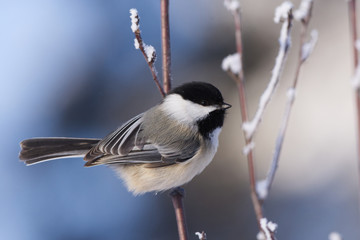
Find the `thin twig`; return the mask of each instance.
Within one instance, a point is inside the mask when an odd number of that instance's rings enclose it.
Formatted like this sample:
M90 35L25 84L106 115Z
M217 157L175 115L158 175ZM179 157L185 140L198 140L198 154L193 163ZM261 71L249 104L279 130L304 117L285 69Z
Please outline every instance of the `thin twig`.
M135 44L134 44L136 49L140 49L148 65L152 75L154 81L160 92L163 97L166 95L165 92L158 79L156 68L155 69L154 63L156 58L156 54L155 49L151 46L145 44L141 36L139 25L140 19L138 15L138 13L136 9L132 9L130 10L131 16L130 16L132 23L132 24L131 28L135 35ZM149 49L152 51L147 51L145 50Z
M244 81L244 74L242 60L242 38L241 15L240 6L231 7L226 6L227 2L228 2L229 6L234 6L234 1L224 1L225 5L232 14L234 19L235 27L235 33L236 47L239 59L239 65L240 65L238 74L234 74L232 71L228 70L227 72L231 78L235 81L238 90L242 122L243 123L248 121L248 113L246 103L246 99ZM253 153L252 149L250 149L247 155L249 178L250 185L251 197L259 229L261 230L260 221L263 217L263 211L259 200L256 191L256 181L254 164ZM248 145L250 142L248 138L247 139L244 131L245 144Z
M135 48L140 49L144 57L147 62L151 72L154 80L159 90L164 98L171 89L171 68L170 70L171 62L170 35L169 18L169 0L161 0L161 36L162 46L163 82L163 86L160 84L154 64L156 57L156 53L154 48L145 44L142 39L139 27L139 23L140 19L136 9L130 9L131 16L130 16L132 23L131 28L135 35ZM188 240L188 233L185 218L185 213L183 201L184 196L185 192L181 187L176 188L170 193L175 211L178 229L179 237L180 240Z
M352 38L352 42L351 42L353 54L354 75L356 75L356 69L360 69L359 60L358 53L359 55L359 49L357 49L356 43L358 38L357 35L357 24L356 19L357 21L356 6L356 1L354 0L349 0L348 3L349 20L350 24L350 30ZM360 186L360 89L358 85L354 87L356 96L355 95L356 100L357 122L357 145L358 165L358 174L359 188ZM359 197L359 202L360 200L360 190L358 191Z
M165 92L158 79L157 72L153 61L147 61L148 66L149 66L153 79L160 92L163 97L165 97ZM135 36L137 40L139 43L139 48L143 54L145 59L147 60L148 58L148 57L145 51L142 43L143 43L140 33L140 31L136 31L138 32L135 32Z
M350 28L352 40L352 44L353 58L354 67L355 69L358 65L358 50L356 49L357 33L357 26L356 19L357 21L356 10L356 0L349 0L348 3L348 10L349 14Z
M162 57L163 79L163 89L165 94L168 94L171 89L171 59L170 36L169 13L169 0L161 0L161 31L162 53ZM183 188L178 187L171 191L171 196L176 216L177 224L178 228L179 240L188 240L188 233L186 224L185 211L183 202L185 191Z
M169 16L169 0L161 0L161 28L162 50L162 56L163 78L163 87L164 91L166 94L170 91L171 87L171 59L170 38Z
M286 2L276 9L275 21L278 22L283 19L284 19L279 41L280 43L280 49L269 85L262 96L260 101L259 108L252 122L248 122L248 116L247 111L242 60L242 51L240 11L240 7L239 3L233 0L225 0L224 3L225 7L231 12L234 18L237 53L239 59L237 63L234 59L235 54L231 55L224 59L222 67L236 83L238 88L241 114L246 145L244 149L244 152L248 160L248 168L250 181L251 195L252 200L259 228L263 233L268 232L271 239L275 239L273 231L265 231L264 226L260 225L263 218L262 202L260 200L256 190L256 181L253 156L253 149L254 144L252 141L255 130L260 122L265 108L269 101L279 80L280 75L290 46L290 32L292 24L292 3Z
M188 233L186 223L185 213L183 201L184 195L185 193L183 188L178 187L173 190L170 194L172 199L173 205L175 211L177 223L178 228L179 240L187 240L188 238Z
M261 190L260 198L265 199L272 185L278 165L280 155L290 115L295 98L296 91L300 72L301 68L303 64L308 58L312 51L317 40L317 31L314 30L311 34L312 38L307 44L305 41L308 27L312 12L313 5L313 1L306 0L302 1L308 3L307 9L300 9L297 11L307 11L303 15L301 19L296 19L302 22L300 40L300 44L298 57L298 61L294 78L293 83L287 93L287 101L284 113L277 138L276 143L275 150L269 171L264 185L265 189Z
M259 103L259 105L254 117L251 121L243 123L243 129L245 130L247 139L251 142L257 128L261 121L266 107L270 101L273 94L279 81L282 70L291 44L290 37L290 33L292 26L292 22L293 18L292 13L292 5L288 2L284 2L277 10L281 8L286 10L289 9L285 18L281 29L280 36L279 40L280 46L279 52L275 62L275 65L272 71L272 75L268 85L261 97ZM281 14L277 14L275 20L279 23L281 17L285 17Z

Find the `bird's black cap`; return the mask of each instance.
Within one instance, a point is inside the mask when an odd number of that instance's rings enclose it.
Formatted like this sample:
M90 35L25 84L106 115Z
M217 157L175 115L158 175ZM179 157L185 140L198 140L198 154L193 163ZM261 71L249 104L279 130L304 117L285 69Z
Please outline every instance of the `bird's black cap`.
M216 105L222 105L223 103L223 98L221 92L214 86L208 83L202 82L189 82L191 83L186 83L180 86L173 89L169 94L171 94L175 93L181 95L185 100L189 100L195 103L200 104L205 106Z

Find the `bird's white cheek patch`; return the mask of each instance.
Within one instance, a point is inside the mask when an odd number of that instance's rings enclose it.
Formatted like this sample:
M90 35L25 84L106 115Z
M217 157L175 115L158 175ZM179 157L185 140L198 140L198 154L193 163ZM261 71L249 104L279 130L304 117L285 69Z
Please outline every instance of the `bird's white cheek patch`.
M169 116L174 118L175 119L180 122L189 124L194 122L207 116L208 114L216 109L216 107L212 106L203 106L199 104L194 103L188 100L184 100L181 96L176 94L173 94L166 97L163 103L163 109Z

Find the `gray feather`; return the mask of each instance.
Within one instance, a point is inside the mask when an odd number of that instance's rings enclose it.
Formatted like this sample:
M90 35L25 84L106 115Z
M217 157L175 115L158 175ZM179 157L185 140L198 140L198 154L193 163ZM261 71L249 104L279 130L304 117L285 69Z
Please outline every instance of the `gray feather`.
M73 138L34 138L25 140L20 143L21 149L19 156L19 158L29 165L43 161L60 158L79 156L84 155L101 140L99 139Z
M92 162L101 157L105 155L121 155L119 156L125 155L130 152L134 145L134 138L138 129L138 127L141 123L143 114L139 114L139 115L131 119L116 130L108 135L86 154L85 161ZM127 139L124 139L125 136L131 137ZM123 143L124 147L121 147Z
M179 123L170 117L161 112L162 116L159 116L159 111L149 111L143 118L143 126L148 126L155 122L151 127L143 128L139 134L139 138L144 142L150 142L155 144L159 152L163 157L169 161L178 161L182 162L194 156L198 150L200 146L200 137L198 132L187 125Z
M188 160L196 154L200 146L200 137L196 130L186 125L182 125L173 120L168 116L156 110L156 106L145 113L137 116L130 120L122 126L99 142L84 158L87 162L84 166L90 166L102 164L137 164L141 163L154 164L161 166L169 165L178 162L182 162Z

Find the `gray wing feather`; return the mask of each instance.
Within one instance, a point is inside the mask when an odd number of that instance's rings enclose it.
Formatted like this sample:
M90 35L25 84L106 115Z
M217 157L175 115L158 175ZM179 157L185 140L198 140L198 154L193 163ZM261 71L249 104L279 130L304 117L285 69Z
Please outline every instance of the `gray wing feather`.
M195 155L198 150L200 146L200 142L199 142L192 140L188 140L184 146L180 147L176 146L177 147L171 146L167 147L161 146L157 147L159 152L163 157L165 159L168 161L173 162L171 161L183 162L191 158Z
M142 118L143 114L140 114L130 120L117 130L116 129L115 134L111 134L111 136L109 139L105 139L103 144L101 141L98 145L105 145L102 147L104 153L110 153L114 155L125 155L131 151L135 144L135 137L138 130L142 122ZM101 146L98 147L101 148Z
M84 159L88 162L84 166L91 166L101 164L147 164L148 167L160 167L174 164L177 162L183 162L194 156L197 152L200 146L200 140L196 134L174 137L167 134L173 129L169 129L164 135L159 136L163 132L159 129L163 127L160 123L149 130L144 131L143 125L144 119L144 114L140 114L127 122L119 128L107 136L88 152ZM176 132L176 128L173 128L174 132ZM159 138L163 140L159 142Z
M129 154L125 156L113 155L106 155L98 160L97 164L117 164L115 163L122 164L130 164L151 163L158 163L162 162L162 158L158 151L155 149L156 150L136 151L130 152Z
M93 161L105 155L115 155L122 156L128 154L132 149L135 145L135 139L136 133L138 129L142 122L142 118L143 114L140 114L135 117L131 119L116 130L111 133L98 143L95 147L91 149L85 157L85 161Z

